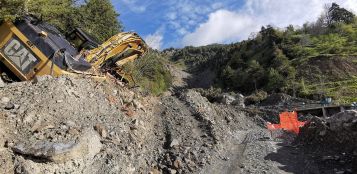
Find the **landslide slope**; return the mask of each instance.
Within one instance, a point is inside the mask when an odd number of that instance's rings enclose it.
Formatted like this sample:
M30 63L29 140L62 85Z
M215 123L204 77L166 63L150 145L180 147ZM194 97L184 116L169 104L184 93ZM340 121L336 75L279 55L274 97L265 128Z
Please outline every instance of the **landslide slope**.
M221 88L230 91L237 91L242 93L248 95L258 90L263 90L269 93L278 92L282 92L312 99L317 99L322 95L332 97L338 103L349 103L357 100L357 93L356 89L357 83L357 50L355 46L355 42L357 38L357 20L347 23L340 23L329 26L322 25L317 22L304 25L304 27L296 29L291 26L284 29L280 29L270 26L264 27L250 39L237 43L225 45L217 44L199 47L186 47L182 49L174 50L170 49L163 51L172 53L171 60L181 65L184 64L189 72L193 74L191 82L191 87L195 87L208 88L212 86Z

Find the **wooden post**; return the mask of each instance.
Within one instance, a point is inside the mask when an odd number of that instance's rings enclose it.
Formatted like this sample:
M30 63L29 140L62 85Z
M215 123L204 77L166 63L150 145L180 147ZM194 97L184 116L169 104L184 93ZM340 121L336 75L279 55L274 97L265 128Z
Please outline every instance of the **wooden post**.
M326 119L327 117L327 113L325 107L322 107L323 117L324 118Z

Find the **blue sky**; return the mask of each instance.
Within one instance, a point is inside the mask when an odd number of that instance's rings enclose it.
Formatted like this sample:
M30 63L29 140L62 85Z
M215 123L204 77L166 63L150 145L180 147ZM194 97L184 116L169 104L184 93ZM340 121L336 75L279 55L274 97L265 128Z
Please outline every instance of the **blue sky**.
M216 43L230 43L240 41L252 36L264 25L271 25L282 28L290 24L300 27L303 23L314 21L322 14L324 7L326 3L337 2L342 6L349 9L357 10L357 0L112 0L113 4L120 15L119 20L123 22L125 31L134 31L143 37L150 46L156 49L164 49L169 47L198 46L206 45Z

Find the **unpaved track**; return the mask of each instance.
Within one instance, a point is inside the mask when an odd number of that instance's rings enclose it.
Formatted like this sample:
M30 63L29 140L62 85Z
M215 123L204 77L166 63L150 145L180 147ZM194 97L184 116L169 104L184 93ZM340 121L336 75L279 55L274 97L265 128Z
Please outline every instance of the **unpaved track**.
M169 173L173 170L186 173L229 173L233 174L246 173L257 173L282 174L319 173L314 164L306 158L300 149L278 140L273 140L270 136L270 132L261 126L256 122L257 118L250 116L238 107L209 103L208 100L192 90L183 90L180 94L163 97L161 101L162 104L157 109L163 123L162 127L165 134L165 142L163 146L164 150L159 165L163 171ZM177 159L182 162L182 168L176 170L173 163ZM174 140L178 140L179 144L177 147L170 147L170 143ZM194 107L199 105L198 109Z
M170 159L181 159L184 166L176 171L187 173L229 173L233 174L248 173L290 174L319 173L315 164L308 159L301 150L288 144L272 139L268 130L260 126L265 124L260 116L248 113L243 109L236 106L218 104L210 102L192 89L187 90L183 89L188 86L182 78L186 78L190 76L175 69L176 75L174 81L179 81L172 95L162 97L160 107L157 108L158 115L160 115L162 120L166 139L163 155L170 154ZM164 172L171 173L170 162L163 160L161 164ZM168 147L174 138L180 141L179 147L175 148Z

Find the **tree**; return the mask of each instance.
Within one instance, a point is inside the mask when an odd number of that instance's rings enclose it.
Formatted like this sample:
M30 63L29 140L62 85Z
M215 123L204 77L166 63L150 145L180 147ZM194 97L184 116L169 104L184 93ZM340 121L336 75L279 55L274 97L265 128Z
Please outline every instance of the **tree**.
M282 70L287 68L289 65L289 60L283 52L282 50L276 47L275 46L273 54L274 56L274 57L271 62L271 67L272 67L280 71L282 71Z
M115 10L113 6L109 0L87 0L84 5L80 6L80 20L79 18L81 28L82 28L102 42L121 31L122 27L121 23L117 19L119 15Z
M122 27L120 22L118 20L118 16L110 0L60 0L62 1L54 0L0 0L0 21L6 18L14 19L25 14L25 12L36 16L53 25L60 30L63 34L67 34L77 27L81 28L102 42L121 31Z
M17 17L22 15L24 12L24 0L0 0L0 22L5 19L13 19Z
M75 7L76 0L60 0L62 1L54 0L30 0L32 1L27 1L27 7L28 13L35 15L41 18L45 21L57 27L60 31L64 33L69 32L75 27L77 11L76 5Z
M266 85L267 91L276 91L280 89L286 85L286 82L283 76L276 70L274 68L270 68L268 75L268 84Z
M262 36L263 40L267 40L268 42L271 46L277 43L278 41L279 43L279 37L276 29L275 29L270 25L266 26L268 27L262 27L260 32L259 32Z
M346 8L341 8L338 4L334 3L333 2L331 6L328 10L327 15L327 22L329 26L331 26L337 23L343 22L341 23L349 24L353 22L354 21L354 17L355 15L351 12L345 9Z

